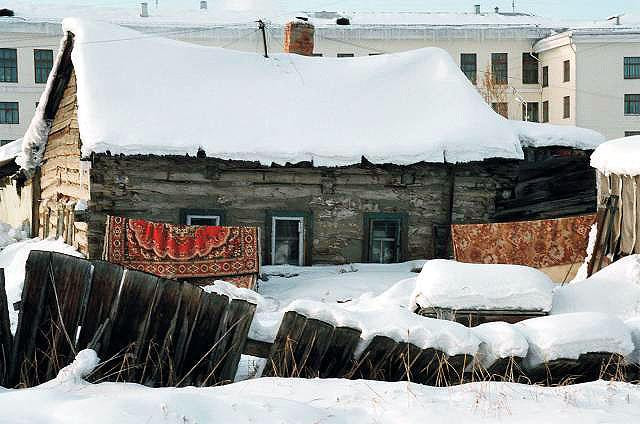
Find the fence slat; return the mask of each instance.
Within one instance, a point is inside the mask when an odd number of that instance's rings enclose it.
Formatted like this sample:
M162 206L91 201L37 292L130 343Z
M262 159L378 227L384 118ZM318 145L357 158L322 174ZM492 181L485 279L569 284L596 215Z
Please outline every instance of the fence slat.
M6 387L10 373L10 369L13 338L11 331L9 312L9 307L6 294L4 269L0 268L0 386Z
M304 316L294 311L289 311L285 313L274 342L266 365L262 375L266 377L276 376L283 377L290 377L296 374L297 367L295 361L294 354L297 344L302 334L307 318Z
M234 381L241 355L245 347L249 329L256 309L256 305L243 300L233 299L229 305L229 333L225 336L229 341L227 344L227 350L224 354L224 358L220 367L218 381L224 383L229 383Z
M318 378L322 361L326 353L334 331L334 326L316 319L307 319L304 329L295 350L295 362L297 365L297 372L295 377L308 378Z
M376 335L359 357L357 361L357 367L354 375L356 378L373 380L384 380L388 371L385 366L385 364L392 353L397 347L397 343L392 339L386 336Z
M341 378L345 376L347 372L355 366L355 361L353 356L359 342L361 334L361 330L347 327L337 327L334 331L325 356L320 367L320 378Z

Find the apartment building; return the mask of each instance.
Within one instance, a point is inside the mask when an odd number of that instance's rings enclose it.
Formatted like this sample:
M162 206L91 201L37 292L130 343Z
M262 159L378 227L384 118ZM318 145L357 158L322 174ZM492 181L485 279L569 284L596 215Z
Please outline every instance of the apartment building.
M640 80L634 76L640 49L640 26L613 22L591 23L560 22L524 14L502 13L498 10L486 14L474 9L471 13L355 13L347 15L330 12L302 13L315 24L315 56L347 60L351 57L385 54L433 46L445 49L497 112L511 119L578 125L600 131L611 139L640 131ZM55 56L62 31L61 17L54 14L49 17L0 18L0 140L11 140L21 136L29 123L44 85L42 81L51 66L51 58ZM85 13L144 32L157 34L187 42L253 52L264 53L264 40L252 16L221 16L193 10L178 15L164 14L151 8L144 17L137 12L112 10L101 15L92 8ZM267 54L283 52L283 25L293 16L289 14L265 19Z

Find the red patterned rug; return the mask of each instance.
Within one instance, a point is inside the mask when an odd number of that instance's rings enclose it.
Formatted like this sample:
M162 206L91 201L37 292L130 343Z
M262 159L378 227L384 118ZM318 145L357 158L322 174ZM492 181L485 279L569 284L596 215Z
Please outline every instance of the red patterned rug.
M595 221L595 214L565 218L504 223L465 225L452 225L452 235L455 259L461 262L493 264L513 264L524 265L537 268L543 268L580 262L585 258L589 234L591 227Z
M146 220L109 216L107 220L103 259L130 268L153 274L164 278L185 279L198 284L205 284L219 279L231 282L242 287L253 288L257 280L260 263L259 235L257 228L249 227L190 226L151 222Z

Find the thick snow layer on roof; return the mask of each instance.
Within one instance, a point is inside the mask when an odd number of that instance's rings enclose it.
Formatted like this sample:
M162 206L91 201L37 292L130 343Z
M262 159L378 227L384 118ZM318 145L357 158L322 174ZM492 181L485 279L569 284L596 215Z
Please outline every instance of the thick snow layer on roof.
M635 176L640 175L640 136L632 136L608 141L600 145L591 156L591 165L606 175L613 174Z
M617 353L627 357L634 349L630 330L620 318L608 314L585 312L546 316L522 321L515 325L527 340L529 347L526 361L529 366L533 366L558 359L577 359L581 354L602 352L611 353Z
M13 161L19 154L22 148L22 139L19 139L12 142L2 146L0 146L0 166Z
M629 319L635 317L640 317L640 255L633 255L621 259L606 267L585 280L573 282L558 288L554 291L552 314L558 314L587 311L607 313L617 315L623 319Z
M507 122L492 111L444 50L431 48L396 54L348 59L318 59L292 55L275 55L268 59L259 55L201 46L153 37L112 25L67 18L63 27L76 35L72 58L77 76L78 114L84 154L104 152L131 154L195 154L201 146L209 156L258 161L265 164L312 160L316 166L333 166L359 163L363 155L372 162L406 164L418 162L466 162L494 157L523 158L518 138Z
M496 310L526 310L547 311L551 310L553 284L549 277L537 269L516 265L470 264L447 260L431 260L425 264L418 278L418 282L412 297L412 303L423 308L434 307L458 310L463 309Z
M523 358L527 355L528 348L528 344L524 336L519 332L515 326L502 322L490 322L472 328L473 332L481 341L476 359L481 365L487 368L498 359L514 357Z
M571 147L586 150L592 150L596 148L605 141L605 137L597 131L589 129L566 125L554 125L550 124L519 121L512 120L510 122L519 135L520 140L523 147L545 147L554 146Z

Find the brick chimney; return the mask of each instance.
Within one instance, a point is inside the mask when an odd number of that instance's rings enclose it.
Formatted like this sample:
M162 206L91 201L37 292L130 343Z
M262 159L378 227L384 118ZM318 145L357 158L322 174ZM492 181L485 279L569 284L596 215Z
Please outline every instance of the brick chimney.
M314 25L304 19L299 18L286 24L284 30L284 51L287 53L293 53L301 55L310 56L313 54L314 48L314 36L315 30Z

